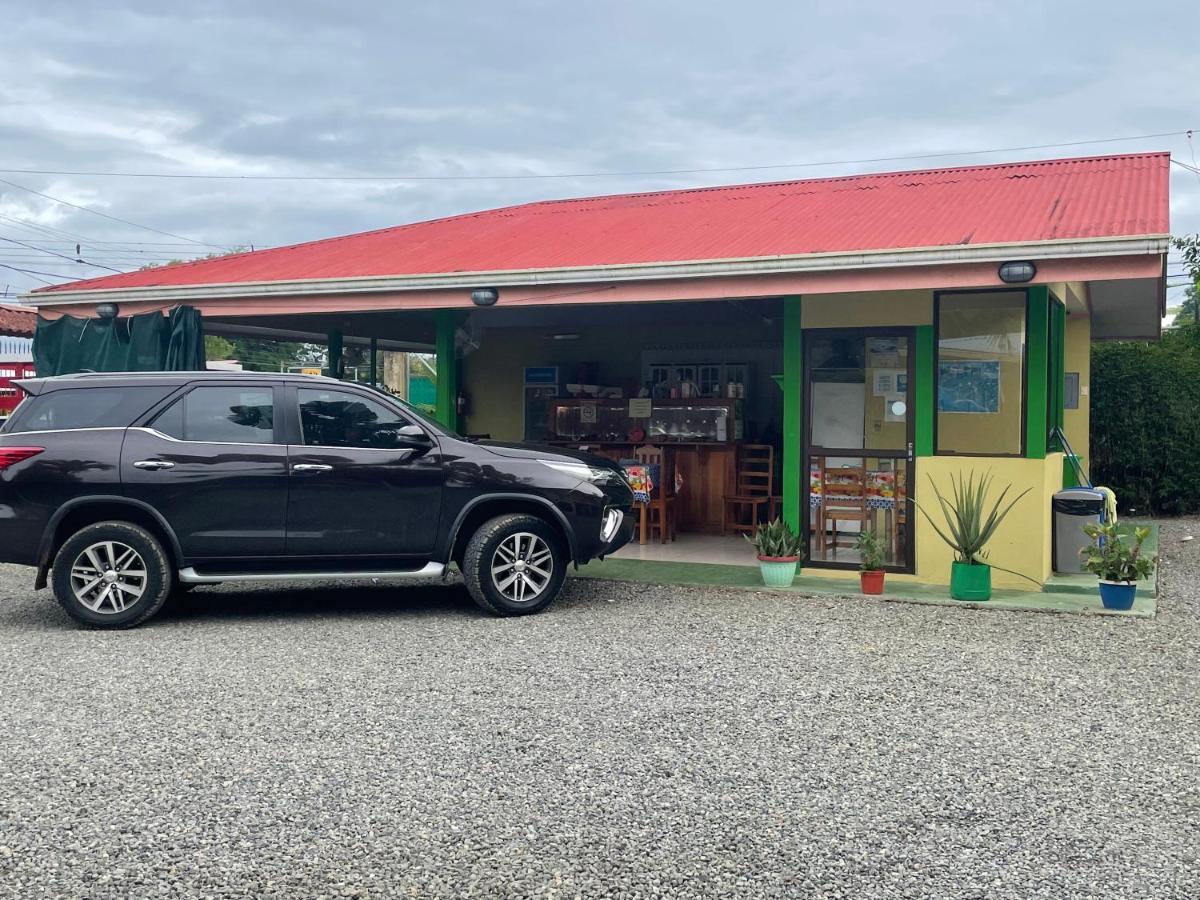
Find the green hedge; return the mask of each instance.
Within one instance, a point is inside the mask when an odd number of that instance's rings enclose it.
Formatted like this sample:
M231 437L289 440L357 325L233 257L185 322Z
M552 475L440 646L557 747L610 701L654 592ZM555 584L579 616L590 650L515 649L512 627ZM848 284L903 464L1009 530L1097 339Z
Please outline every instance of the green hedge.
M1091 392L1091 475L1095 484L1112 487L1123 510L1135 509L1139 513L1183 514L1200 512L1200 326L1189 325L1167 331L1160 342L1146 344L1125 342L1095 344L1092 349Z

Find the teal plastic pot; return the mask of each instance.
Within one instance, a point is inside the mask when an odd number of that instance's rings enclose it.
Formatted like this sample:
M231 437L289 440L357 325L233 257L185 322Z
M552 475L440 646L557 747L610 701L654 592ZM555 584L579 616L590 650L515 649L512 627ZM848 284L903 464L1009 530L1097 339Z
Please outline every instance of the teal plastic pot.
M792 557L776 558L759 556L760 569L765 586L787 587L792 585L798 568L799 557Z
M952 563L950 589L951 597L958 600L979 602L989 600L991 596L991 587L990 566L983 564L969 564L956 561Z

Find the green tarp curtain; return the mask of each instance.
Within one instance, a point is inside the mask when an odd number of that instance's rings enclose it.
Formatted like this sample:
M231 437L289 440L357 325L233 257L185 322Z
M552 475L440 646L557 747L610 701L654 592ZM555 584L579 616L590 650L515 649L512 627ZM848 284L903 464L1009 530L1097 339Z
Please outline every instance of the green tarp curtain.
M168 314L152 313L107 319L66 316L51 321L38 316L33 346L34 363L39 376L65 375L88 371L101 372L142 371L185 371L206 369L202 316L194 307L181 306L170 310Z

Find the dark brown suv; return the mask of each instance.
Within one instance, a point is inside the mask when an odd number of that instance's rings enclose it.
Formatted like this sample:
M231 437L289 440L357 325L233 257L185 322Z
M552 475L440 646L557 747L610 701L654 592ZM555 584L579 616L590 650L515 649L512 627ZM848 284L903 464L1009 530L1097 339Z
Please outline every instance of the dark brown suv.
M204 583L364 578L401 580L443 575L451 563L457 564L476 603L493 614L517 615L540 611L558 595L568 567L612 552L631 539L633 495L619 467L607 459L557 448L470 441L447 430L405 403L365 386L311 376L200 372L78 375L17 382L27 396L0 432L0 561L35 566L37 588L50 582L61 606L77 621L93 627L132 627L153 615L173 591Z

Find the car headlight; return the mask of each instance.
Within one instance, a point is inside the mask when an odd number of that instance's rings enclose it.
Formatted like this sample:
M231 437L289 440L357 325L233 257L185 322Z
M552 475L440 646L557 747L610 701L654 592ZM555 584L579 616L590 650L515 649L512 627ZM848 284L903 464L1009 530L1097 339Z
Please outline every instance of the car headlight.
M593 467L581 462L559 461L539 460L542 464L555 470L583 481L587 481L596 484L605 484L614 479L619 479L620 475L613 470L606 468Z

